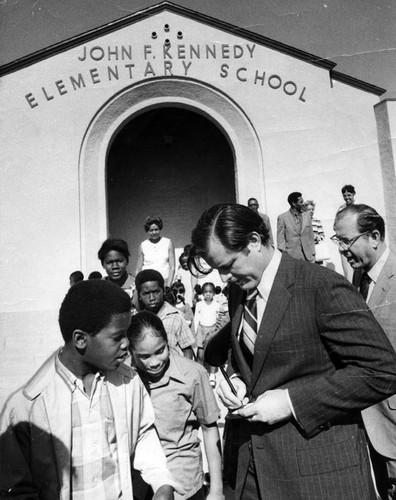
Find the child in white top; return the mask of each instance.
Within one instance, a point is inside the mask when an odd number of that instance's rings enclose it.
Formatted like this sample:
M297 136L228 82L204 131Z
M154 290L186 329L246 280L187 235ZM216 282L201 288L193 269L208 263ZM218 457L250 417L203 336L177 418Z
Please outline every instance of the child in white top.
M195 309L194 320L194 328L197 333L197 337L201 336L204 349L209 339L212 337L216 330L216 324L220 307L220 304L214 299L215 293L215 288L214 284L210 282L206 282L202 287L203 300L197 302ZM209 376L210 382L213 388L216 384L216 377L217 367L208 366Z

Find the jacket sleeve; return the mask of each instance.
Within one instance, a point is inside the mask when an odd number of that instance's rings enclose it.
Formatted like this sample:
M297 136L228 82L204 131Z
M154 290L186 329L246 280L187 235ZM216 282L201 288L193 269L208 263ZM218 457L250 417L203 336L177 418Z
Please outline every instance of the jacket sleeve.
M277 221L277 248L282 252L286 250L285 229L285 227L284 220L282 216L278 216Z
M324 276L316 291L315 310L316 325L322 341L334 365L335 369L322 375L317 375L295 383L289 387L289 393L297 420L307 436L311 437L334 424L347 421L354 415L358 416L360 411L396 393L396 355L382 329L358 292L343 277L333 274Z

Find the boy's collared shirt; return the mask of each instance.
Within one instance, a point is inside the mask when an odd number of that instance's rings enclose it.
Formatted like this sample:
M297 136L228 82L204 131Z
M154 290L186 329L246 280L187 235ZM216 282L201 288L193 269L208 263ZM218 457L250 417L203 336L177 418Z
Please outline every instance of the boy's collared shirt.
M167 460L169 469L188 493L187 498L195 493L203 486L203 480L202 457L198 435L199 424L208 425L215 423L219 417L219 409L205 369L196 362L171 353L168 368L160 380L146 385L150 394L155 414L155 423ZM175 493L175 499L186 498Z
M94 498L98 500L114 500L122 498L120 483L116 434L113 414L109 398L105 376L97 371L94 377L90 397L85 391L82 380L78 378L64 366L57 355L55 362L57 372L72 392L71 408L72 418L71 492L73 500L88 500Z
M37 497L38 491L43 500L63 499L68 500L72 499L71 483L72 425L71 404L73 392L77 389L74 382L65 380L56 369L57 349L43 364L27 383L9 397L0 415L0 433L2 437L0 459L0 494L6 492L6 498L11 491L18 498ZM140 379L131 367L123 364L116 370L112 370L105 373L109 398L115 421L115 428L117 439L119 474L123 500L133 500L133 491L131 473L131 460L132 456L136 468L142 471L142 477L147 483L152 485L154 492L164 484L170 485L182 493L182 488L171 475L166 467L166 458L159 441L154 425L154 412L148 395Z
M167 334L169 347L178 354L183 354L183 349L194 346L195 344L195 339L182 314L182 313L165 301L161 308L157 314L162 321Z

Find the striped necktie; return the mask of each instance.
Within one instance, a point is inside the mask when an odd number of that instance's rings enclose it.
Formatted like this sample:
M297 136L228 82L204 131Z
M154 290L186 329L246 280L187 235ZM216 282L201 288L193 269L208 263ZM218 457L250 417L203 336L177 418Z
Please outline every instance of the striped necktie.
M257 303L256 299L258 294L257 288L247 296L244 305L243 322L240 340L241 349L250 367L252 366L254 352L254 348L257 335L258 326L257 321Z

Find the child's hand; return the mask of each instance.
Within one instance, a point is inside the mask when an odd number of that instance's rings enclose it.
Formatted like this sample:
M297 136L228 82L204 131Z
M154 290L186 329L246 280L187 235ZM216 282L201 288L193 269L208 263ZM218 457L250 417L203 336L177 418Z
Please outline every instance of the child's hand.
M174 500L174 490L172 486L168 485L162 485L156 492L153 497L153 500Z

